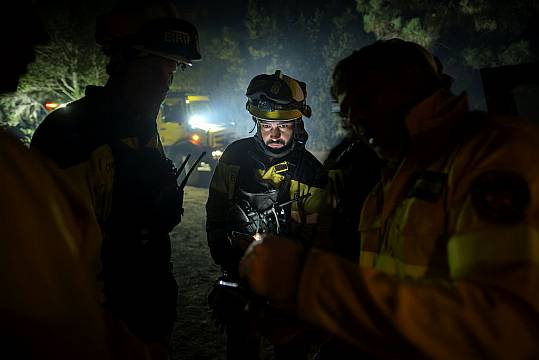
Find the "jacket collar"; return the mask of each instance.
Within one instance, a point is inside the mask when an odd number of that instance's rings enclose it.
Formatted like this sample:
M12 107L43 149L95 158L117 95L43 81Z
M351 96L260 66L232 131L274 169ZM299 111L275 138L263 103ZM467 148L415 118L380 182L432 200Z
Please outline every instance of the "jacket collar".
M407 115L405 119L405 123L412 141L416 138L421 138L426 134L431 134L448 129L453 127L457 121L463 117L468 111L468 100L465 92L458 96L453 95L451 92L445 89L441 89L415 106Z

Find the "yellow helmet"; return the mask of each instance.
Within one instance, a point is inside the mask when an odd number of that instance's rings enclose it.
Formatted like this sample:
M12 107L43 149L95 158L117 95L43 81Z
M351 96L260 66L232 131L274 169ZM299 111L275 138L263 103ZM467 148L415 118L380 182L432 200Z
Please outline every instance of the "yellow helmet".
M266 74L257 75L251 81L247 89L246 95L248 99L246 106L247 111L255 118L271 121L289 121L298 119L304 116L311 117L311 109L306 103L306 84L281 73L278 69L274 74L270 75Z

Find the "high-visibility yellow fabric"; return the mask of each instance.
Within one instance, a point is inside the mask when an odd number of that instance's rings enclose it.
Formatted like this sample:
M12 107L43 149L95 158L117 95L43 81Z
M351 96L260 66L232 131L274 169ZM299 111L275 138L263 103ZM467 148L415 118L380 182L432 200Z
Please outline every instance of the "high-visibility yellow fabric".
M248 110L251 114L257 118L265 120L280 120L284 121L293 120L303 117L303 113L299 110L281 110L265 111L261 110L255 106L249 105Z
M99 234L98 226L91 209L65 181L57 170L44 159L26 149L16 140L0 131L0 187L2 191L2 200L0 204L0 225L1 229L0 256L1 295L0 300L0 333L4 352L15 358L66 359L107 359L111 357L107 336L95 286L94 274L89 271L89 257L84 252L93 247Z
M325 195L323 189L310 184L306 184L296 179L291 179L289 193L291 199L309 194L310 196L298 202L292 202L291 207L292 219L298 223L315 224L317 220L317 213ZM228 199L226 206L231 206L233 201L234 192L236 188L239 174L240 166L220 161L215 171L210 187L211 194L220 193L220 197ZM273 187L277 188L281 185L285 178L283 174L285 172L278 170L286 167L287 162L285 161L271 166L267 169L258 171L258 175L261 180L270 182ZM217 218L223 218L227 213L218 212L214 213L211 199L207 208L209 221L212 221ZM304 212L305 219L301 219L300 212Z
M100 226L87 239L81 248L81 255L91 271L96 275L96 287L101 290L103 286L102 280L97 276L101 270L101 243L104 236L104 226L109 220L111 214L113 199L113 190L115 174L115 161L110 143L105 138L112 141L106 135L113 130L106 128L100 129L99 137L96 133L101 119L91 119L87 117L96 116L92 111L96 99L87 96L65 108L51 114L43 121L32 139L31 150L42 154L46 157L53 160L61 169L62 177L81 199L93 209L94 219ZM130 136L126 135L118 139L118 143L124 144L131 148L135 149L144 147L163 151L157 132L141 143L138 136ZM88 125L87 131L100 140L93 139L90 135L85 139L82 129ZM100 299L103 303L106 297L100 292ZM71 130L70 125L77 128ZM87 224L81 223L83 227Z
M236 270L243 251L231 247L226 232L229 211L238 200L238 190L241 186L258 182L267 183L270 188L277 189L284 183L285 175L290 175L288 195L291 200L309 193L309 196L291 204L291 231L293 235L308 241L314 237L315 225L318 220L318 211L324 198L325 176L324 169L314 156L302 148L297 148L290 154L281 159L276 159L262 168L253 157L253 153L261 153L254 138L246 138L229 145L220 159L211 181L208 200L206 204L208 242L213 257L216 262L231 271ZM268 162L270 157L262 154Z
M80 255L93 279L100 303L104 304L107 300L103 292L102 261L102 239L107 238L106 230L110 230L110 220L114 198L113 194L117 163L113 155L114 147L155 150L164 153L154 124L149 121L144 127L133 118L122 118L120 114L115 113L115 108L103 88L87 87L86 96L64 108L50 114L39 126L32 139L31 150L42 154L57 165L66 184L92 213L92 224L98 224L91 234L85 235L83 244L79 247ZM116 313L108 317L106 326L112 343L118 340L114 351L119 353L119 357L134 358L145 357L145 353L151 345L135 337L133 333L128 331L120 318L121 314ZM89 220L80 218L79 226L89 232ZM167 244L163 241L159 243L165 248ZM143 117L135 119L142 122ZM160 309L154 306L151 310ZM168 268L168 259L165 264Z
M448 243L448 258L450 262L451 276L456 279L463 277L473 272L475 267L484 264L494 265L521 262L532 262L539 265L539 233L538 228L520 224L516 226L506 226L483 230L466 232L453 235Z
M393 176L385 178L373 191L364 204L360 226L362 246L358 267L325 252L313 252L308 256L300 285L298 309L302 318L329 330L362 350L379 357L410 355L438 359L473 358L535 358L539 353L539 273L537 235L539 224L539 129L534 125L518 120L468 115L466 96L455 97L441 91L422 102L407 115L406 123L412 138L412 148L404 161L392 170ZM529 204L518 223L509 224L490 220L472 202L473 184L479 176L493 170L508 172L524 180L530 192Z

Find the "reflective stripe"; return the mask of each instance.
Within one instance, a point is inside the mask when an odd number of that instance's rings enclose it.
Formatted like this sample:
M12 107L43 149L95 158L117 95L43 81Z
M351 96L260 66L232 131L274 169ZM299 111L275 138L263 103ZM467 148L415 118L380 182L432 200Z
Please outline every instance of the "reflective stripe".
M301 111L296 109L290 110L276 110L267 112L249 104L247 109L251 114L257 118L264 120L293 120L302 117L303 115Z
M272 182L275 187L279 187L281 183L284 179L284 176L279 173L284 172L276 169L283 167L283 164L286 165L286 170L284 171L288 170L288 164L285 160L285 162L277 164L273 166L266 170L260 169L258 171L262 180L268 180L272 181Z
M417 265L405 264L403 261L388 255L380 255L373 252L361 251L360 256L360 267L371 267L382 272L402 278L408 277L417 278L423 277L429 267L422 265Z
M467 275L473 270L476 265L483 264L505 264L524 261L529 261L539 263L539 231L532 227L525 225L498 227L473 232L469 232L452 236L448 243L448 257L451 276L454 278L459 278Z

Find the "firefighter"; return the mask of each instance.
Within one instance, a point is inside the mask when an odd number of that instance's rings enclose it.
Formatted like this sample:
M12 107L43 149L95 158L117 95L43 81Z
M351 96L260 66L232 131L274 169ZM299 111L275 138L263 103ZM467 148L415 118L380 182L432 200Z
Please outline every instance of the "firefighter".
M329 217L331 236L334 240L330 245L331 249L336 253L355 262L359 254L359 218L363 201L379 180L383 163L376 155L373 150L361 141L353 131L349 131L342 141L331 150L324 162L324 166L328 171L329 185L327 191L331 194ZM351 198L351 194L356 195Z
M308 247L314 235L318 211L326 181L326 173L318 160L304 148L307 135L303 125L303 116L310 117L311 109L306 103L306 84L283 74L279 70L272 74L262 74L254 77L248 86L246 107L256 127L256 134L252 137L241 139L228 146L219 161L211 182L206 206L207 214L206 230L209 248L214 261L220 266L228 281L238 281L237 271L239 260L256 233L267 232L285 234ZM210 299L219 320L225 323L227 338L227 359L258 359L260 350L260 329L255 322L253 314L243 311L245 304L231 300L215 289ZM275 345L276 358L291 358L300 359L305 356L305 346L294 331L281 331L279 336L268 335Z
M94 222L91 210L66 183L52 164L32 153L17 139L0 128L0 186L2 190L2 199L0 203L0 227L1 231L0 252L0 341L4 357L30 359L113 359L107 339L106 330L95 291L95 283L88 272L80 252L81 247L89 235L97 233L98 225ZM35 46L45 43L48 37L43 24L25 0L10 5L10 11L0 12L0 35L5 53L9 55L0 70L0 94L16 91L21 75L25 74L27 65L33 61ZM82 218L88 222L83 229L79 222Z
M107 15L98 19L96 27L96 40L109 60L106 69L109 78L104 87L88 86L85 97L47 116L35 133L31 147L54 161L64 172L87 202L92 205L102 236L101 242L86 244L89 256L93 256L96 265L93 269L103 287L103 304L113 324L117 320L159 356L166 357L166 344L176 318L177 287L170 264L171 248L169 233L179 222L182 210L183 190L178 188L176 170L169 159L164 156L157 131L155 120L178 66L185 67L201 59L198 49L197 30L193 25L177 17L175 9L171 3L161 1L150 3L127 3L116 7Z
M537 167L539 130L531 123L468 110L466 93L456 96L450 92L451 79L444 73L440 62L424 48L414 43L394 39L377 42L354 53L340 62L333 73L333 93L348 121L380 157L396 165L387 168L381 181L364 203L360 224L361 244L359 267L323 251L304 251L295 243L270 234L251 245L241 263L241 272L256 293L266 297L276 306L287 306L299 318L336 335L355 347L356 351L380 358L399 356L423 358L534 358L539 352L539 300L536 295L539 284L538 251L539 171Z

